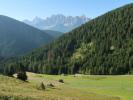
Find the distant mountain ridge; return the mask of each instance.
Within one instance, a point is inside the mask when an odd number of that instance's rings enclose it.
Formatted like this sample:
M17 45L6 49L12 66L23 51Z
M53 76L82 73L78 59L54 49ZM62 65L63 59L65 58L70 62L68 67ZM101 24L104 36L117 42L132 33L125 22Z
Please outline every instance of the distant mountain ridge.
M38 18L40 17L35 17L32 21L26 20L22 21L25 23L29 25L33 26L42 30L50 30L64 32L68 32L74 29L75 28L80 26L90 20L91 19L87 17L83 15L84 16L74 16L76 17L70 16L65 16L61 14L57 14L59 15L53 15L50 17L45 18L47 19Z
M36 28L30 26L24 23L8 17L6 16L0 15L0 56L5 57L9 57L22 55L29 52L33 49L45 44L54 39L53 38L53 37L47 33Z

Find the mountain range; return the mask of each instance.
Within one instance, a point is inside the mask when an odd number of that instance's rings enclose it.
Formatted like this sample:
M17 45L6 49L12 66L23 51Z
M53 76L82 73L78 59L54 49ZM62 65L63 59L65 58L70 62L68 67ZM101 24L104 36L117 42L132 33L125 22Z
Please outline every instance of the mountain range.
M65 16L61 14L56 14L58 15L53 15L50 17L45 18L47 19L38 18L40 17L35 17L32 21L26 20L22 21L27 24L35 27L42 30L51 30L55 31L64 32L62 33L68 32L74 29L75 28L80 26L90 20L91 19L87 17L83 15L84 16L75 16L77 17L69 16Z
M30 25L25 24L25 23L14 19L6 16L0 15L0 56L3 57L8 58L6 57L11 57L23 55L33 50L34 49L46 44L51 41L63 35L63 33L58 31L50 30L43 30L37 28ZM46 22L45 25L52 25L52 23L57 26L62 23L66 24L67 23L69 24L68 26L70 29L70 23L72 27L73 26L80 26L78 25L84 22L84 24L86 20L87 22L87 18L83 16L81 17L74 17L76 18L69 16L70 17L66 17L62 15L54 15L50 18L47 18L47 21L39 18L35 18L33 21L34 24L39 25L40 25L41 28L41 22L43 23L44 21ZM79 19L82 20L82 21L77 20ZM66 28L65 26L64 31ZM67 20L69 21L64 21Z
M30 71L38 73L57 74L65 73L66 74L76 74L74 73L89 74L113 75L120 74L132 74L133 72L133 4L128 4L128 5L118 8L98 17L92 20L78 28L75 29L67 34L65 34L56 40L42 47L37 49L17 60L6 63L4 69L9 68L7 69L13 68L9 66L13 66L16 70L17 66L18 61L24 65L27 71ZM7 74L8 73L13 70L8 70Z

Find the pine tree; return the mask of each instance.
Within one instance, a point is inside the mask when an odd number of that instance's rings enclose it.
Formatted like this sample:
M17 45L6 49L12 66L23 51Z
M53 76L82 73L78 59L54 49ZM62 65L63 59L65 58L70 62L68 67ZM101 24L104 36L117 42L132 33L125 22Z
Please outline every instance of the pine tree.
M21 80L26 81L28 77L27 77L25 68L20 62L19 67L20 68L17 74L17 78Z

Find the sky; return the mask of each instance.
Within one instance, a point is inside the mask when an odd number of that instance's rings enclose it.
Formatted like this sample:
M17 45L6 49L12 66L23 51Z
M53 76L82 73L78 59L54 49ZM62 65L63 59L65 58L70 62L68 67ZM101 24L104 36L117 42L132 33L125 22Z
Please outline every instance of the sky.
M126 4L133 3L133 0L0 0L0 15L5 15L16 19L21 21L25 19L31 20L35 17L37 16L43 18L49 17L50 16L54 14L63 14L67 16L78 16L85 15L90 18L94 18L103 14L111 10L122 6Z

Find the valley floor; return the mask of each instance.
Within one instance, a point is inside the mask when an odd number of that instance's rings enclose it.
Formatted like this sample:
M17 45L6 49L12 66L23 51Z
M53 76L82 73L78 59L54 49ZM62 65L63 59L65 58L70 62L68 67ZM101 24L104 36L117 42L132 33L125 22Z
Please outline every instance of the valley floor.
M28 82L24 82L16 79L17 78L13 78L5 76L0 75L0 100L11 100L9 99L16 100L133 100L133 76L129 75L113 76L104 76L94 75L96 76L88 75L74 75L76 76L70 75L66 76L56 75L45 75L41 74L27 73L28 75ZM46 90L38 90L37 86L43 82L46 85L51 83L55 86L51 88L50 87L46 87ZM64 83L62 83L58 82L59 79L63 79L64 81Z

